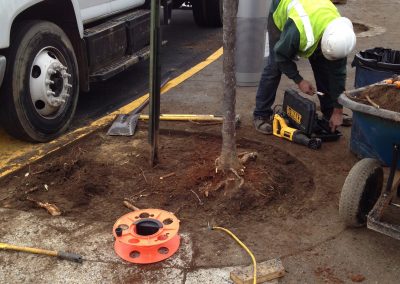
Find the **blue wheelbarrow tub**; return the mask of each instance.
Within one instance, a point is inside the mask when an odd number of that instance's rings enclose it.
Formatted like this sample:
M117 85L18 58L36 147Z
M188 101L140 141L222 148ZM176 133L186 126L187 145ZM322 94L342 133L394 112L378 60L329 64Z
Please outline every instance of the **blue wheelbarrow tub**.
M392 111L377 108L357 102L350 98L355 97L366 88L361 88L340 95L339 100L338 98L339 103L353 111L353 120L351 132L350 146L350 150L360 158L373 158L378 160L385 166L391 166L393 144L400 144L400 113ZM400 164L397 168L400 169Z

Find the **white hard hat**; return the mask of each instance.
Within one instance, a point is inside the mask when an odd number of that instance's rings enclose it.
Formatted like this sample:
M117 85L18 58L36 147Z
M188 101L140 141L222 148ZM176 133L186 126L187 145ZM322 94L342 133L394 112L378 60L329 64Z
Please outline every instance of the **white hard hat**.
M339 17L329 23L324 32L321 42L321 46L322 52L325 58L329 60L334 60L341 59L345 57L351 53L354 49L356 44L356 36L354 32L352 22L347 18L343 17Z

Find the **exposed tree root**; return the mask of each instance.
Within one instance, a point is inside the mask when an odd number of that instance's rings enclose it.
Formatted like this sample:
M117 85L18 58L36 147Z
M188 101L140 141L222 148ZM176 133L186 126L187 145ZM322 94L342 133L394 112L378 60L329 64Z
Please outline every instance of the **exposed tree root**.
M238 180L240 181L237 189L241 189L244 183L244 178L243 178L232 168L229 170L234 173Z
M29 197L27 197L27 201L28 200L35 203L38 207L44 208L49 214L53 216L57 216L61 215L61 210L54 204L53 204L46 202L41 202Z
M242 176L244 173L245 166L241 163L239 159L237 159L237 163L231 167L229 169L230 172L233 169L235 169L235 171L240 173ZM217 157L215 161L215 172L217 173L220 171L222 171L223 175L225 173L224 169L222 165L221 159L220 158L222 157Z
M238 154L239 159L242 165L244 165L248 163L249 161L253 161L257 159L258 155L258 153L256 152L246 152Z
M218 183L217 185L213 186L212 182L208 182L200 188L200 192L204 193L207 198L209 193L218 191L224 188L224 196L229 192L231 193L236 192L242 188L245 181L243 177L244 173L245 167L244 165L248 163L257 159L258 153L256 152L245 152L239 154L235 167L230 167L229 170L224 170L221 161L221 157L216 158L215 163L215 173L222 173L226 178Z
M231 176L227 176L224 180L220 181L217 185L213 185L212 181L206 183L200 188L200 192L203 192L206 197L208 197L210 192L214 192L219 191L223 189L224 191L224 195L227 195L228 192L236 192L242 188L244 184L245 181L243 177L239 175L239 174L235 169L231 168L229 172L232 173Z

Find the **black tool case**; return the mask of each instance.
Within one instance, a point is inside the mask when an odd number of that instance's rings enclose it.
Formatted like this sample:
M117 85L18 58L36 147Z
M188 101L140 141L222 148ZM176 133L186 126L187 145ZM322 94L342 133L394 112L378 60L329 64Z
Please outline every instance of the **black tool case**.
M339 139L341 134L338 130L333 133L330 131L329 122L323 118L319 120L316 110L316 104L312 101L306 98L301 96L296 90L292 89L287 89L284 94L283 106L282 109L286 117L289 121L289 125L301 131L309 137L316 138L320 138L321 140L326 142L331 141L335 141Z
M343 135L337 129L333 134L330 129L329 121L323 118L317 118L315 125L314 123L314 128L313 132L311 136L313 138L319 138L324 142L336 141Z
M297 91L292 89L287 89L284 94L283 107L283 111L287 116L289 120L289 124L293 127L301 131L308 136L312 135L314 128L314 124L317 118L316 113L316 107L315 103L301 96Z

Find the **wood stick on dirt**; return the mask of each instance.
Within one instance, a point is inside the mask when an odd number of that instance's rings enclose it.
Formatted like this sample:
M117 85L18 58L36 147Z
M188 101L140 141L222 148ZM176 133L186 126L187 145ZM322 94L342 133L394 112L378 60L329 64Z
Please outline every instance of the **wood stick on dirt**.
M171 173L170 173L160 177L160 180L162 180L173 176L177 173L173 172Z
M280 259L273 259L263 262L257 264L257 283L263 283L284 276L285 270ZM230 277L232 281L236 284L253 284L253 267L251 266L242 268L236 269L230 273Z
M203 203L198 195L195 191L191 190L192 193L196 196L199 201L199 204L202 205L203 205Z
M136 211L140 210L139 208L135 206L127 200L124 200L123 202L124 206L131 210Z
M146 183L148 183L148 182L143 170L139 167L139 169L140 169Z
M381 107L373 101L372 100L367 94L366 96L365 96L368 102L373 106L378 109Z
M25 190L25 194L28 194L38 190L39 188L40 187L36 186L32 188L31 188L26 191Z
M258 190L254 190L264 197L268 196L267 195Z
M173 211L174 215L178 215L183 208L183 206L180 206L174 213Z
M61 215L61 210L54 204L53 204L46 202L41 202L33 199L29 197L26 199L28 200L35 203L38 206L47 210L49 214L53 216L57 216Z
M134 195L134 199L138 198L136 197L141 197L142 193L146 191L148 189L146 188L142 190L141 191ZM125 198L125 200L128 200L129 202L129 200Z

